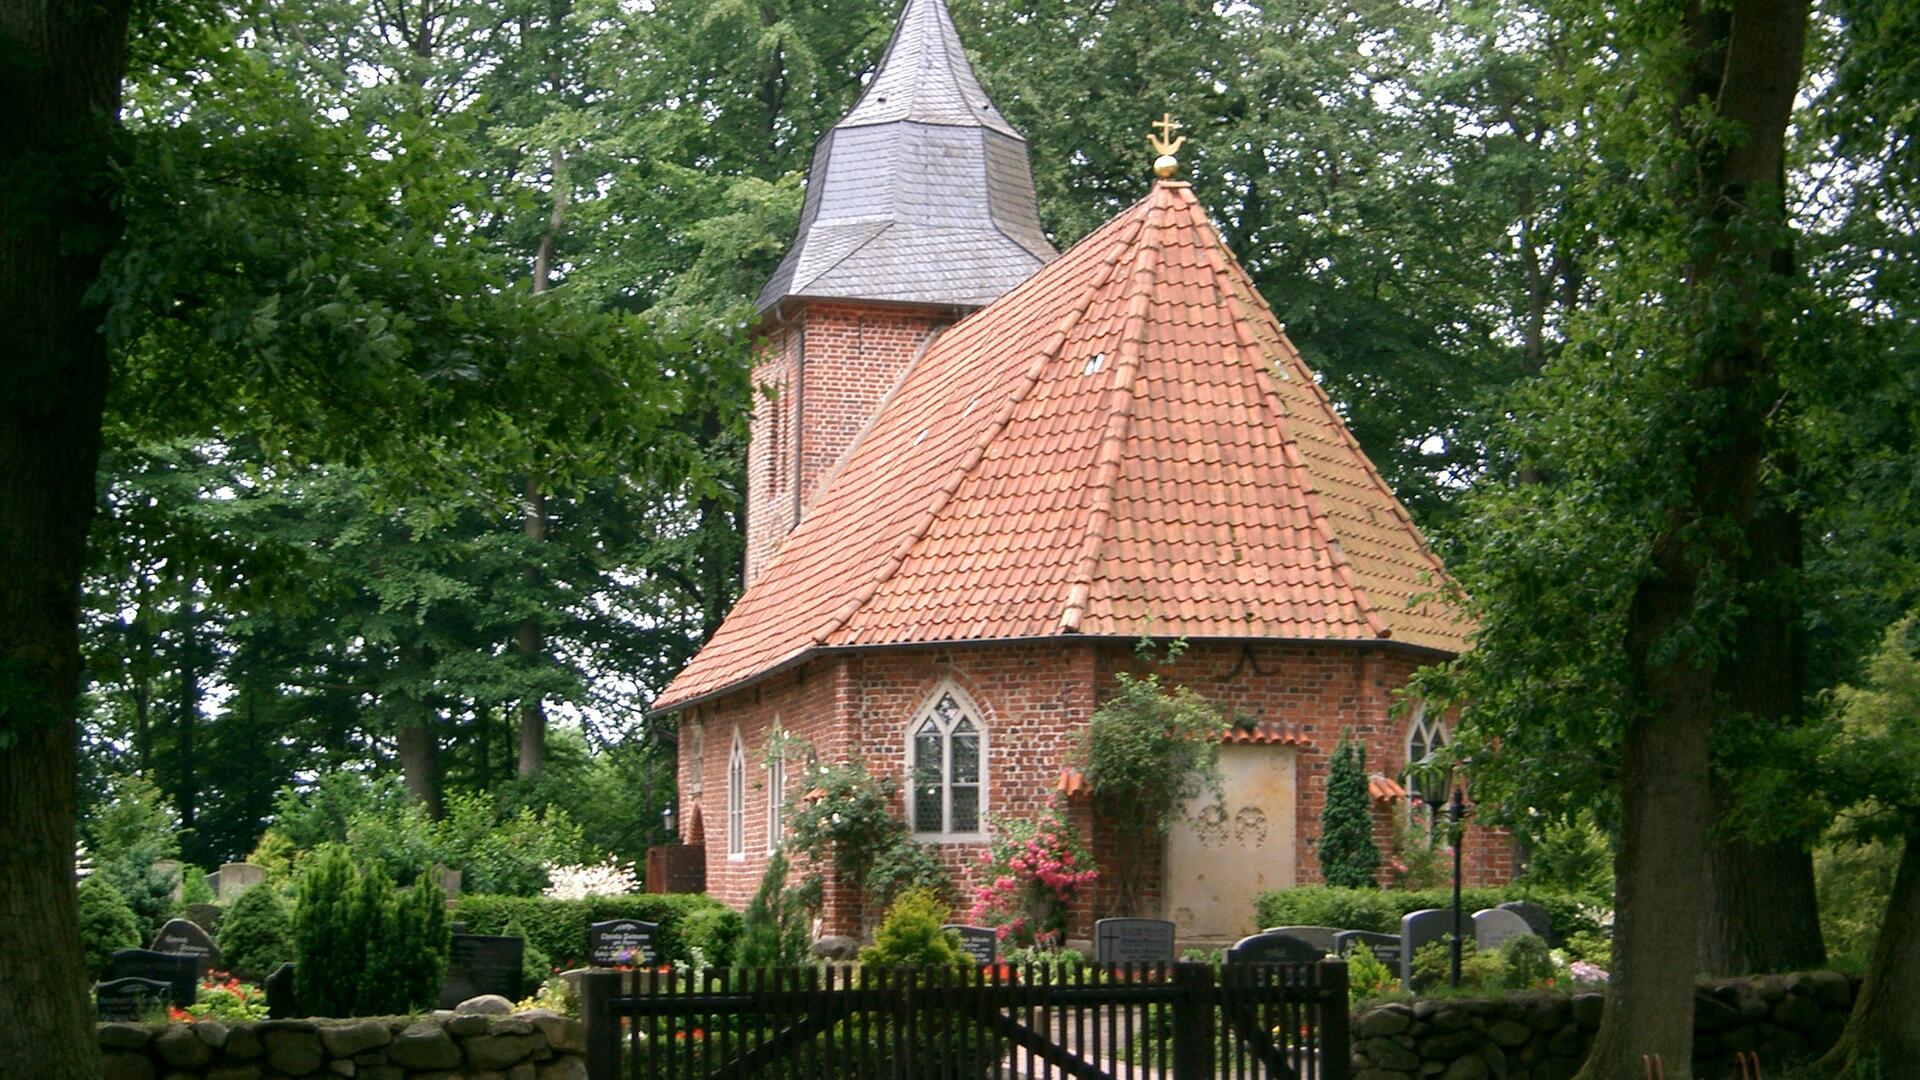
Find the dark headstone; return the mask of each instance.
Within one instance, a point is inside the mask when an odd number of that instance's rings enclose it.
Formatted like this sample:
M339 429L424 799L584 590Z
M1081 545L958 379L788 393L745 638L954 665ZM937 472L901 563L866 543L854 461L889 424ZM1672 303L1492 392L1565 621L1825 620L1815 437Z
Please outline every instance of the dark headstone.
M1550 947L1559 948L1565 943L1554 930L1550 914L1544 906L1534 902L1521 900L1507 902L1497 905L1498 908L1512 911L1520 916L1530 927L1531 931L1545 940Z
M521 937L463 934L454 934L452 939L440 1000L441 1008L453 1008L463 1001L486 994L497 994L516 1001L522 997L521 988L525 941Z
M1513 938L1532 933L1531 927L1517 912L1499 908L1489 908L1472 913L1472 929L1478 950L1489 951L1500 948Z
M217 933L219 924L225 909L220 905L209 903L197 903L187 905L185 910L186 918L203 929L210 935Z
M189 955L141 950L118 950L112 954L109 964L110 981L128 978L149 979L167 984L169 1003L183 1008L194 1004L199 974L197 958Z
M1288 935L1321 948L1323 952L1335 952L1334 942L1335 936L1342 932L1340 928L1320 926L1283 926L1263 929L1261 933L1280 933Z
M95 985L95 997L98 1017L101 1021L120 1020L140 1020L169 1004L169 984L165 981L136 977L124 977Z
M1174 961L1175 923L1163 920L1139 918L1109 918L1095 921L1095 962L1099 964L1130 963L1170 963Z
M1443 941L1452 933L1453 915L1449 909L1422 909L1403 916L1401 923L1401 959L1400 972L1403 985L1413 990L1412 964L1420 947L1433 942ZM1467 923L1463 932L1471 933L1471 924Z
M270 1019L289 1019L302 1017L303 1013L296 996L295 965L290 962L283 962L265 978L264 984Z
M1333 951L1343 959L1349 956L1356 945L1365 944L1375 958L1398 975L1401 969L1402 939L1396 935L1364 931L1344 931L1335 935Z
M1272 932L1243 937L1225 952L1225 961L1229 963L1292 963L1317 962L1325 957L1327 951L1314 944L1289 934Z
M209 969L224 970L220 953L209 932L191 920L175 918L162 925L151 946L152 951L192 956L198 963L197 976L204 976Z
M943 931L952 932L958 939L962 949L977 965L983 966L994 963L997 959L998 933L994 928L949 924L941 927Z
M604 967L620 965L652 965L657 957L655 942L659 927L656 923L627 919L598 922L591 924L588 931L588 960L591 965Z

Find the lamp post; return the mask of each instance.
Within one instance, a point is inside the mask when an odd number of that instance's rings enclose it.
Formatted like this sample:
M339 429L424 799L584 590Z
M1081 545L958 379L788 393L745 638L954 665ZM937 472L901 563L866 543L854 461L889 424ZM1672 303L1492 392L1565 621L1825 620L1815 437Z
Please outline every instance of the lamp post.
M1472 808L1466 803L1462 787L1456 786L1447 810L1451 826L1451 837L1453 849L1453 926L1451 946L1450 986L1457 989L1461 983L1463 926L1462 893L1462 852L1464 840L1464 823Z
M677 830L677 817L676 808L670 804L662 810L663 822L667 836L667 843L676 844L680 841Z

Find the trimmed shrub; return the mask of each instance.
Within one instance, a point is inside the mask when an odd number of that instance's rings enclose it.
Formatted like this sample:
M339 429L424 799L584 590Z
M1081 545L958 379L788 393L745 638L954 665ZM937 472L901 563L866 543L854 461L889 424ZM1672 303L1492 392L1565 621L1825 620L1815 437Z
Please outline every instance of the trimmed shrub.
M708 966L727 968L735 963L740 941L744 934L744 920L740 914L717 903L714 907L695 910L686 915L682 923L680 937L689 962L695 960L695 950Z
M1343 734L1329 762L1322 818L1322 836L1318 851L1323 876L1329 885L1353 888L1372 888L1381 862L1379 848L1374 840L1364 750Z
M445 894L431 874L422 874L396 901L393 921L394 933L389 947L395 956L389 967L409 1011L431 1008L437 1004L450 951L450 929L447 918Z
M355 922L357 886L352 861L344 849L329 844L319 852L300 880L292 923L296 957L296 993L302 1009L313 1016L350 1016L364 965L366 942Z
M229 970L247 980L257 982L276 969L279 964L293 959L295 955L291 924L287 907L278 890L269 884L247 889L221 919L216 943Z
M543 897L468 895L461 897L451 918L464 923L470 933L503 934L512 923L520 925L529 944L542 950L554 964L563 968L584 967L587 956L587 933L590 923L628 918L659 924L655 947L661 963L689 960L688 945L700 944L704 950L719 942L731 958L733 946L740 936L741 916L705 894L637 894L565 900ZM697 927L689 928L686 921L696 913L708 913ZM709 963L719 963L716 953L708 952Z
M1522 934L1506 942L1499 951L1502 967L1501 985L1510 990L1526 990L1541 987L1554 977L1556 969L1550 951L1544 939L1534 934Z
M929 889L911 889L898 898L887 912L876 932L874 944L861 950L859 957L862 964L872 966L957 967L970 962L954 934L940 929L950 916L949 908Z
M359 874L344 849L329 845L302 878L293 920L296 952L296 993L309 1015L337 1017L402 1014L432 1006L438 997L449 946L442 892L422 875L416 887L403 893L396 890L383 868L377 865Z
M1261 893L1255 902L1260 926L1317 925L1397 934L1402 915L1426 908L1450 908L1452 901L1451 888L1403 891L1341 888L1329 886L1304 886ZM1546 908L1555 932L1564 938L1579 932L1597 932L1600 926L1582 910L1583 898L1543 892L1523 885L1492 888L1467 888L1462 891L1463 910L1467 913L1515 900L1529 900Z
M789 864L784 854L776 852L769 859L761 882L744 915L744 927L739 949L739 962L744 967L779 967L800 965L808 959L807 914L799 900L786 886Z
M93 873L78 886L78 912L86 966L89 975L97 981L105 976L113 951L142 947L136 913L116 888L102 876Z

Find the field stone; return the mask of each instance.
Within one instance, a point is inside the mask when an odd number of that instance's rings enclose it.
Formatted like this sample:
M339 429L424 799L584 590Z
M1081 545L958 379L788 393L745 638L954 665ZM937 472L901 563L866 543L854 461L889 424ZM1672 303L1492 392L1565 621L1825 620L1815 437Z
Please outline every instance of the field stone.
M395 1064L414 1070L446 1070L458 1066L461 1061L460 1049L439 1025L423 1021L405 1028L387 1049L388 1058Z
M1484 1036L1476 1031L1464 1030L1432 1037L1422 1043L1420 1049L1421 1055L1431 1061L1447 1062L1472 1053L1484 1044Z
M579 1021L549 1013L543 1015L535 1013L529 1015L529 1019L551 1047L556 1051L580 1054L585 1052L586 1046L584 1027Z
M512 1014L514 1004L503 996L496 994L483 994L461 1001L453 1011L458 1014L471 1014L501 1016Z
M128 1022L110 1022L97 1025L97 1042L104 1050L140 1050L145 1048L155 1035L155 1029L149 1026Z
M518 1036L484 1035L466 1039L463 1046L468 1062L475 1068L482 1070L503 1070L526 1059L533 1049L536 1037L531 1035Z
M826 935L813 942L812 951L815 956L826 960L845 961L854 959L859 950L859 943L851 937L835 935Z
M224 1058L239 1061L250 1060L259 1056L263 1049L260 1032L256 1026L248 1024L234 1026L230 1031L222 1050Z
M245 1064L243 1065L222 1065L211 1070L205 1074L205 1080L260 1080L263 1074L261 1069L258 1065Z
M537 1067L535 1080L587 1080L587 1071L583 1060L579 1057L569 1056Z
M1820 1018L1821 1010L1809 997L1795 994L1784 997L1772 1010L1772 1019L1782 1027L1799 1032L1810 1031Z
M204 1020L193 1023L190 1027L196 1037L211 1049L217 1051L224 1048L229 1038L231 1030L225 1023L213 1020Z
M360 1053L388 1045L393 1041L393 1036L384 1023L377 1020L364 1020L356 1022L322 1027L319 1034L329 1056L336 1058L351 1058Z
M145 1054L119 1053L109 1053L104 1056L102 1075L105 1080L156 1080L158 1073L153 1063Z
M1412 1011L1403 1005L1389 1005L1375 1008L1363 1014L1353 1023L1352 1032L1356 1037L1369 1038L1399 1034L1408 1030L1412 1025Z
M1449 1065L1442 1075L1442 1080L1481 1080L1489 1075L1489 1070L1485 1061L1476 1056L1461 1057Z
M1741 1022L1742 1016L1737 1006L1705 993L1695 994L1695 1013L1694 1028L1696 1032L1713 1032L1723 1030Z
M295 1076L303 1076L318 1070L325 1059L319 1034L316 1030L281 1029L265 1031L262 1035L265 1057L268 1066L280 1072Z
M1572 1008L1574 1019L1579 1026L1588 1030L1598 1030L1604 1008L1604 996L1598 993L1585 993L1575 995L1572 1000Z
M1399 1070L1408 1070L1418 1068L1421 1063L1421 1056L1413 1051L1401 1046L1389 1038L1372 1038L1362 1046L1370 1064L1374 1067Z
M355 1064L349 1060L338 1060L327 1063L327 1071L336 1075L348 1077L355 1077L357 1070Z
M444 1025L446 1032L457 1038L463 1038L486 1035L492 1018L482 1014L465 1014L456 1016L446 1021Z
M154 1041L154 1050L166 1064L177 1069L196 1070L208 1064L214 1058L214 1050L191 1031L191 1024L172 1024L158 1034Z
M1432 1017L1431 1024L1434 1030L1440 1032L1452 1032L1462 1030L1472 1025L1472 1017L1469 1012L1457 1008L1438 1012Z
M1487 1030L1488 1037L1495 1043L1504 1047L1515 1047L1523 1045L1533 1037L1533 1030L1529 1025L1510 1019L1502 1019L1494 1022Z
M535 1030L531 1020L521 1016L507 1016L491 1020L487 1030L487 1034L500 1035L525 1035L532 1034Z
M1851 984L1846 976L1838 972L1824 970L1808 973L1807 989L1819 1004L1831 1009L1846 1009L1850 1007L1853 996Z
M537 1068L530 1062L524 1062L506 1071L506 1080L537 1080Z
M358 1075L359 1080L406 1080L406 1070L396 1065L384 1064L377 1065L361 1065Z

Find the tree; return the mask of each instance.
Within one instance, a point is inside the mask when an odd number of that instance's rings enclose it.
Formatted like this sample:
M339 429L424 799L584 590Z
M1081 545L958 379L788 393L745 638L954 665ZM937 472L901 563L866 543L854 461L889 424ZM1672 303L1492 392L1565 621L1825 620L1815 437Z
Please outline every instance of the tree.
M1328 885L1352 888L1371 888L1376 886L1375 876L1380 866L1380 855L1373 833L1364 748L1351 741L1349 733L1344 733L1329 762L1318 853L1324 879Z
M223 960L230 971L242 978L262 980L283 962L291 961L295 955L288 911L276 885L268 883L247 889L220 920L217 942Z

